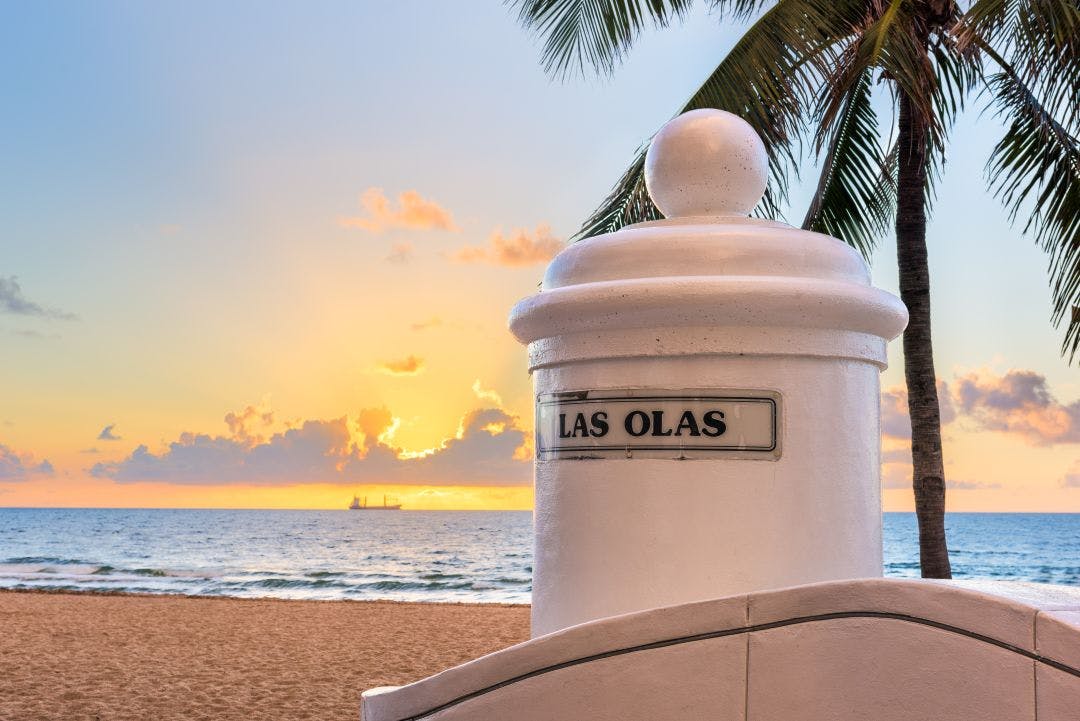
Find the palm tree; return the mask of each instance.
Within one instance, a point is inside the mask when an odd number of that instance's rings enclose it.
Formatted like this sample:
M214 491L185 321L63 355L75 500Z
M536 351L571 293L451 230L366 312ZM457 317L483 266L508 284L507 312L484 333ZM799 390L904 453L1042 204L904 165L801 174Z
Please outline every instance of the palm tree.
M926 226L935 180L940 177L952 122L965 103L978 100L1003 118L1007 129L986 164L990 191L1006 205L1012 221L1023 215L1022 229L1047 252L1053 303L1051 322L1066 329L1061 351L1072 363L1080 351L1080 28L1077 0L974 0L965 7L948 0L706 0L715 16L753 22L680 112L707 106L743 116L759 133L771 158L769 186L758 212L772 217L787 200L788 183L807 154L817 158L820 176L802 227L840 237L868 258L876 242L893 224L897 241L900 292L911 316L902 341L912 434L913 481L919 530L922 576L937 578L951 577L944 527L945 488L937 388L932 349ZM646 26L664 27L685 15L692 0L514 0L522 23L542 36L545 68L557 77L588 68L610 74ZM644 146L601 206L585 222L576 238L614 231L627 224L661 217L644 189ZM884 86L895 112L884 128L870 102L876 86Z

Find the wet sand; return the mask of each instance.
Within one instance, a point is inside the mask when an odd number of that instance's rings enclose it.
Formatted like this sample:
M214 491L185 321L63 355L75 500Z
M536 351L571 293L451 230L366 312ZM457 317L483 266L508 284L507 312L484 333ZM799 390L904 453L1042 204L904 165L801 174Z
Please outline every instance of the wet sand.
M528 638L528 606L515 606L373 602L254 600L153 596L0 592L0 720L54 719L100 721L127 720L311 719L356 721L361 691L375 686L403 684Z

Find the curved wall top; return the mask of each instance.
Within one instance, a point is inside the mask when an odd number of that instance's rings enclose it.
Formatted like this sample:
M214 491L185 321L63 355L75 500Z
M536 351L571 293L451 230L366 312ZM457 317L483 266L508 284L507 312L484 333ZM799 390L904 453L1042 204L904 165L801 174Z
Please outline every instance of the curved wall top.
M777 720L886 721L945 719L952 721L1073 721L1080 716L1080 589L1033 584L944 582L869 579L811 585L650 610L586 623L503 650L404 687L374 689L363 694L362 721L482 721L562 718L769 721Z

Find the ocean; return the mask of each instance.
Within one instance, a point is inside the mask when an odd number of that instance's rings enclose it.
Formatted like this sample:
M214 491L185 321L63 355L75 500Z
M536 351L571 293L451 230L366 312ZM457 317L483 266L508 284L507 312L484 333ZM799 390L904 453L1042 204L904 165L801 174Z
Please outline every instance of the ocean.
M480 511L417 511L381 512L248 510L0 509L0 588L10 588L304 599L381 599L423 601L529 603L532 565L532 517L530 512ZM954 572L956 578L997 578L1080 585L1080 514L956 514L946 517ZM884 523L885 574L912 578L919 575L915 515L887 512Z

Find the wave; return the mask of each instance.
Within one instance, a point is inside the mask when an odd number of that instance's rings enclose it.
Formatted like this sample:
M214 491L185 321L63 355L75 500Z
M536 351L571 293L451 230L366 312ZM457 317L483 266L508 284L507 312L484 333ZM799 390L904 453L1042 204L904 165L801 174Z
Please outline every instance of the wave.
M416 581L398 581L384 580L370 583L357 584L355 588L362 590L389 591L429 591L452 590L495 590L491 587L484 586L475 581L462 581L454 583L448 583L436 581L430 581L425 583Z
M0 561L0 564L9 565L18 565L22 564L33 565L95 565L93 562L77 559L46 556L22 556L18 557L13 557Z
M238 587L277 589L294 589L309 588L313 589L336 588L349 588L350 584L342 583L338 581L323 579L309 580L286 578L265 578L259 580L236 583Z
M40 556L26 556L7 559L0 563L0 577L9 576L35 576L44 575L68 578L93 577L97 580L136 577L171 578L209 578L213 575L203 570L164 569L144 567L132 568L117 567L104 563Z

